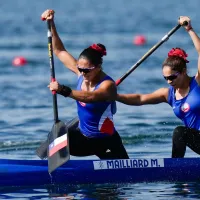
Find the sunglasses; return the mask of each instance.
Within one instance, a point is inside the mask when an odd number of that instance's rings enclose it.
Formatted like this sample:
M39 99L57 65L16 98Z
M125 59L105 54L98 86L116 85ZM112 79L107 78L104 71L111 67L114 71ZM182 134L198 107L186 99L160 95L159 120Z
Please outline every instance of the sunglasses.
M92 71L95 67L85 68L80 68L78 65L77 67L80 73L82 73L82 72L86 74Z
M180 73L181 72L178 72L169 76L163 76L165 80L169 80L172 81L177 78Z

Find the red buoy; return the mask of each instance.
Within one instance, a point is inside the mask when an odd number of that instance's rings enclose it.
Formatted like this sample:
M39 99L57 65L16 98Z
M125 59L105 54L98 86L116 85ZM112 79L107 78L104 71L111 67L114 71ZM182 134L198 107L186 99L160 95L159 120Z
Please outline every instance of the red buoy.
M20 56L19 57L15 57L12 62L12 65L17 67L19 66L23 66L28 63L27 62L27 61L24 57Z
M134 44L140 46L140 45L144 45L146 43L146 39L145 36L142 35L138 35L134 38L133 43Z

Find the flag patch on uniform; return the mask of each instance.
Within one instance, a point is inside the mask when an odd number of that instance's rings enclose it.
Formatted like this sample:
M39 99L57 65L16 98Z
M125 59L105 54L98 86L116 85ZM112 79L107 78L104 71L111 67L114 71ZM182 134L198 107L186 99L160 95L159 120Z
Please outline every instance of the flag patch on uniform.
M49 146L49 157L53 155L58 151L66 146L67 146L68 142L67 144L67 134L65 134L55 139Z

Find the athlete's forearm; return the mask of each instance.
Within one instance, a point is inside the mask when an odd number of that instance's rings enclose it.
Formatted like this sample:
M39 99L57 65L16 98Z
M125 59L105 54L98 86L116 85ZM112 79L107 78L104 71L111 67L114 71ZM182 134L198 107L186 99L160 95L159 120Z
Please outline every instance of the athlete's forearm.
M137 106L142 105L141 99L141 95L137 94L117 94L117 99L115 99L119 102L123 103L127 105L135 105Z
M53 49L54 53L63 64L69 69L75 73L78 74L77 65L76 66L77 62L76 59L66 50L56 30L56 28L54 23L53 21L52 28L52 37Z
M52 34L52 38L53 50L56 55L61 51L65 50L64 46L57 32L56 27L54 21L52 21L52 29L51 27Z
M200 56L200 38L199 37L193 29L190 29L188 32L191 38L198 53Z

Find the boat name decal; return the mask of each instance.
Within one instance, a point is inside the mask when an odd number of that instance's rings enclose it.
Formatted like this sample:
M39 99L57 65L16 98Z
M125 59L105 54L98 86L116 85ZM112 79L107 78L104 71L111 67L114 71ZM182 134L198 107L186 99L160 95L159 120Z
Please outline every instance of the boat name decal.
M115 169L132 168L141 168L164 167L164 159L121 159L119 160L107 160L93 161L94 169L94 170L111 169Z

